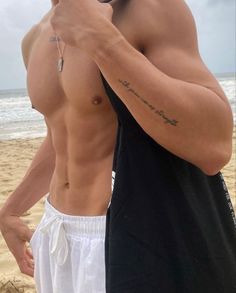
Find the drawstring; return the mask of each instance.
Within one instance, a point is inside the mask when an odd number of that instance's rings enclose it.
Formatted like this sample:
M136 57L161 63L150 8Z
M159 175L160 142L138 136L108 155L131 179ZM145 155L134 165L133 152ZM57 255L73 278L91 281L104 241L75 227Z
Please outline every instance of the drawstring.
M49 246L50 252L56 259L56 261L58 265L62 265L65 263L68 256L68 243L63 223L63 219L57 216L59 215L55 215L51 217L40 227L40 231L43 233L47 233L51 232L49 243Z

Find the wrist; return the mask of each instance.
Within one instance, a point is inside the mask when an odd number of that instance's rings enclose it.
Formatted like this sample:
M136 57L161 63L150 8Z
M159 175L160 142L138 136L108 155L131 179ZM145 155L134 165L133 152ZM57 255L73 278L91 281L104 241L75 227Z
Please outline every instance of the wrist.
M10 213L5 210L1 209L0 212L0 229L1 231L1 227L2 223L4 220L5 219L12 214Z
M9 230L9 224L11 223L12 219L19 218L20 218L20 215L18 215L14 213L12 213L9 209L5 208L2 208L0 211L0 230L2 233L2 234Z
M90 36L88 41L87 44L86 53L88 53L93 60L99 59L108 54L109 50L112 48L118 43L126 40L125 38L120 32L109 20L105 19L105 23L98 33L97 31L94 36Z
M6 227L7 220L10 215L11 214L6 213L6 211L2 209L0 211L0 231L3 232L5 225Z
M126 42L125 38L122 36L118 36L117 38L113 38L111 39L107 42L101 46L97 48L97 50L93 52L92 59L93 57L94 62L98 62L105 59L111 55L112 55L112 51L116 50L116 47L118 44Z
M5 208L1 208L0 211L0 223L3 218L4 218L8 215L10 214L6 211L6 209Z
M12 211L9 207L10 206L3 206L0 210L0 222L3 218L4 219L10 216L15 216L19 217L22 215L16 214L18 213Z

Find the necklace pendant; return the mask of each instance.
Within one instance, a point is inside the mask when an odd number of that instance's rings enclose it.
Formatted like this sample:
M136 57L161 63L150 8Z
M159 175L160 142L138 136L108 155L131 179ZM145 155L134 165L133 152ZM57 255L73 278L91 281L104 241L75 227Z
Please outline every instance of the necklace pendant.
M64 60L62 56L58 61L58 71L61 72L63 71Z

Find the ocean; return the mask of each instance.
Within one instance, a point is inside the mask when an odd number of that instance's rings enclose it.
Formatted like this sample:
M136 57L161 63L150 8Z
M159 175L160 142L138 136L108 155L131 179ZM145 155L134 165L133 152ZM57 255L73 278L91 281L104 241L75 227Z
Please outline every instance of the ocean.
M0 140L6 140L27 138L31 138L44 137L46 134L46 128L44 120L42 115L35 110L31 108L31 104L26 89L14 89L12 90L0 90ZM228 74L224 76L222 75L217 77L218 80L226 94L228 98L232 108L234 116L234 123L236 126L236 83L235 76L234 76Z

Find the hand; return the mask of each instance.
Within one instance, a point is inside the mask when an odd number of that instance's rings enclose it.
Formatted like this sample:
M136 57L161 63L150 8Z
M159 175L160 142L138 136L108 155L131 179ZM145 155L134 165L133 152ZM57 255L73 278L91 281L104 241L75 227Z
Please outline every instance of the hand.
M31 252L27 246L27 242L29 243L33 233L23 221L17 216L7 215L9 216L1 216L0 221L0 229L8 247L14 256L16 260L21 272L32 277L33 277L34 273L33 257Z
M119 32L111 22L112 19L113 9L111 5L107 3L101 3L97 0L59 0L59 3L55 6L53 14L51 18L51 24L55 32L64 42L70 46L74 46L79 48L91 55L102 46L105 46L112 39L117 38L117 36L122 35Z

